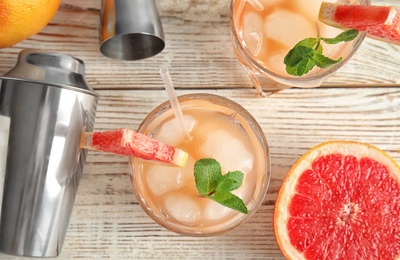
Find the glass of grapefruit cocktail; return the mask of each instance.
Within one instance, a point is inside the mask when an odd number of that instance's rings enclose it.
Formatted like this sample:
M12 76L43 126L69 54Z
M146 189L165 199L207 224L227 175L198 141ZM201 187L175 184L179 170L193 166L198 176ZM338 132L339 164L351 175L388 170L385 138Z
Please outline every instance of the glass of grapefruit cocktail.
M365 33L361 33L352 41L329 45L322 42L324 55L332 59L342 58L341 62L327 68L320 68L316 67L307 74L300 76L294 76L287 73L284 58L289 51L300 41L306 38L320 36L330 38L335 37L344 30L329 26L318 21L319 11L322 0L231 0L231 27L234 51L238 59L248 71L256 88L262 93L262 86L260 79L269 78L287 86L307 88L320 86L326 78L339 69L356 51L365 37ZM331 0L330 2L336 2L344 4L355 4L370 5L370 0Z
M190 134L190 138L185 138L181 125L175 117L169 102L165 102L156 108L147 116L139 127L138 132L144 134L185 151L189 154L187 162L185 167L173 167L146 161L132 157L130 161L132 186L139 203L150 217L156 222L168 229L177 233L192 236L208 236L224 233L234 228L251 217L262 203L266 194L270 177L270 160L267 142L262 130L254 118L240 105L228 99L213 94L191 94L178 97L183 114L184 122ZM242 186L231 192L242 199L248 210L246 215L200 195L196 187L194 172L194 165L196 161L203 158L214 158L220 163L223 175L230 171L242 171L244 175Z

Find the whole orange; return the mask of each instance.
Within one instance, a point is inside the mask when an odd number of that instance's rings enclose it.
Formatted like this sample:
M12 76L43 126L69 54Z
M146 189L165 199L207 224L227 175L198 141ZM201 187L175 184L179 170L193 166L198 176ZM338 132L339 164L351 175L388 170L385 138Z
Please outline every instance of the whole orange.
M32 1L28 0L0 0L0 48L9 47L37 33L42 30L55 15L62 0L36 0Z

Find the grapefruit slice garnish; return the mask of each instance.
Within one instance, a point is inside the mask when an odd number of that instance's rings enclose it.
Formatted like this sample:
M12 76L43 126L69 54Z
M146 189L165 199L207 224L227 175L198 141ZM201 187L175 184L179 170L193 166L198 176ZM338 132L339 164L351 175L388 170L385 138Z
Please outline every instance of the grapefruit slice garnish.
M274 213L274 230L277 242L284 255L289 259L399 259L400 255L400 166L384 152L373 146L362 143L350 141L332 141L318 145L307 152L292 166L284 180L277 197Z
M351 28L367 32L367 36L380 40L396 44L400 44L400 14L396 8L392 6L345 5L334 3L322 2L319 14L319 20L322 22L334 27L343 28Z
M180 149L161 142L145 135L129 129L125 129L121 128L121 129L98 132L85 132L82 134L80 147L86 149L111 153L126 156L132 156L147 160L155 161L166 164L170 164L183 167L186 163L188 157L187 153Z

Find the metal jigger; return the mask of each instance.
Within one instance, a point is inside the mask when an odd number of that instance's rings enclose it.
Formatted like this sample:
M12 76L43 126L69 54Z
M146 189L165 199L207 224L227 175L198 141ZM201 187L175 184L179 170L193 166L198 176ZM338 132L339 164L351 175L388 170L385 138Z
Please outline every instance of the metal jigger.
M155 55L162 51L165 47L163 30L156 4L154 0L102 0L100 23L100 51L106 56L114 59L127 60L137 60L147 58Z

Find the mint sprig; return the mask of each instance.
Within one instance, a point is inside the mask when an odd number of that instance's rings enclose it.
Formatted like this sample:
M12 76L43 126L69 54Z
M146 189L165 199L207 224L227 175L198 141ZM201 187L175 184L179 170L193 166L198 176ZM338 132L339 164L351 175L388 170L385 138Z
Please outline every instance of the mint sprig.
M316 66L322 68L326 68L331 66L341 61L343 57L339 57L336 61L330 58L323 55L323 48L321 44L321 40L328 44L336 44L342 42L347 42L352 40L357 37L359 31L355 29L351 29L341 33L337 36L333 38L326 38L318 36L317 38L307 38L297 43L288 53L285 57L284 60L288 74L296 76L301 76L307 73L312 70Z
M244 174L240 171L227 172L224 176L222 173L220 164L217 160L210 158L204 158L197 161L194 166L194 175L197 189L202 196L209 198L225 206L238 211L247 215L248 211L247 208L243 201L237 196L231 193L231 191L235 190L242 185Z

